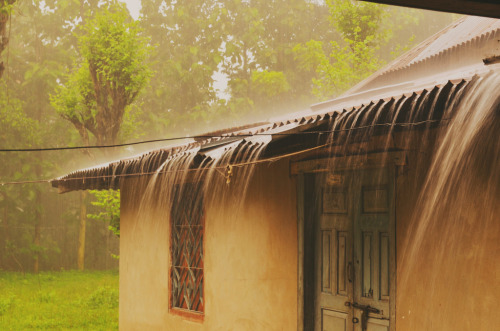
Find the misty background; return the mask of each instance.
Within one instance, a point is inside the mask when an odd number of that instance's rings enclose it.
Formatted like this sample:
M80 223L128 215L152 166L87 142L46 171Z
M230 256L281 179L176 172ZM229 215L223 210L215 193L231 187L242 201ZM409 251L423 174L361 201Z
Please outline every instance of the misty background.
M141 1L51 0L15 0L8 12L9 21L0 35L8 40L8 45L0 55L5 67L0 82L0 149L15 149L97 145L189 136L265 120L271 117L306 109L310 104L335 97L426 38L453 22L457 15L342 0L259 0L185 0L171 1L153 0ZM63 150L36 152L0 151L0 270L31 272L44 270L117 268L119 252L119 192L90 193L74 192L59 195L47 181L72 171L157 148L165 147L166 143L155 143L113 149ZM137 92L124 106L122 118L114 119L119 127L116 136L110 140L85 124L84 114L95 120L100 104L73 93L94 90L85 79L90 55L85 51L92 29L100 24L112 26L114 21L135 32L127 37L134 55L140 55L132 68L144 73L132 82Z

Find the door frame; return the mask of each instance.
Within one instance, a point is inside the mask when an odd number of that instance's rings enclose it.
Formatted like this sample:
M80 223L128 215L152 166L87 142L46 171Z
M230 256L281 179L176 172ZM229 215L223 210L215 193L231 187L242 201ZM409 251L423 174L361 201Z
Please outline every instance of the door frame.
M315 250L316 244L315 231L317 224L318 198L312 205L309 198L315 191L315 174L328 171L328 165L332 164L333 158L324 158L320 159L291 161L290 174L296 177L297 197L297 241L298 245L297 256L298 260L297 267L297 331L314 331L315 311L315 276L316 264ZM393 196L390 206L390 271L390 308L389 319L391 331L396 331L396 272L397 268L396 261L396 222L397 176L401 173L407 161L406 151L386 152L335 158L335 164L339 166L338 170L388 167L389 174L392 178L392 186Z

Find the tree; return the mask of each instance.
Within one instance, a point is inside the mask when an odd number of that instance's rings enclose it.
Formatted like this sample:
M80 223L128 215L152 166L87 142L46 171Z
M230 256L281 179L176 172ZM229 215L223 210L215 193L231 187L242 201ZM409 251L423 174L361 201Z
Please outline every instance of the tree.
M123 4L113 2L97 10L94 17L86 22L78 39L80 55L76 62L75 68L70 74L66 83L58 87L55 94L51 98L52 104L59 115L73 124L86 145L90 143L90 133L94 136L98 145L115 144L118 138L118 134L129 107L144 87L152 73L145 63L151 49L146 38L140 35L141 31L137 23L131 20L126 9ZM85 240L86 214L85 204L86 196L82 194L80 216L80 230L78 263L79 269L83 270Z
M36 203L37 191L36 187L30 185L21 190L17 187L1 185L0 190L0 217L2 229L1 233L3 246L0 246L0 261L5 265L11 260L23 271L25 270L21 256L26 256L30 262L35 261L34 268L36 272L37 262L42 250L40 242L36 242L33 237L22 233L21 224L30 228L38 223L39 219L36 214L36 210L30 208L31 204ZM0 140L4 146L23 148L35 145L39 137L36 133L39 127L37 122L27 116L24 111L22 101L12 97L7 97L7 93L11 93L4 81L0 81ZM4 153L0 153L0 180L5 181L33 178L32 164L36 161L32 155L19 154L14 157L10 157ZM23 213L21 218L16 218L15 211Z
M321 2L304 0L276 0L272 1L254 0L247 1L235 0L224 0L225 16L225 38L224 60L222 68L229 80L230 99L228 106L236 111L245 111L255 114L268 112L270 108L275 111L279 108L294 105L294 107L307 106L311 101L310 89L304 88L304 82L310 81L312 77L310 69L302 70L298 67L292 50L296 44L306 42L313 37L323 41L334 39L338 35L328 23L328 11Z
M428 14L424 17L422 11L412 9L381 5L362 1L342 0L327 0L330 23L333 28L340 33L340 40L332 40L328 42L314 38L306 42L297 44L293 50L299 69L316 73L311 80L312 93L321 100L337 96L382 67L387 61L391 60L423 38L442 28L452 21L452 14ZM426 33L416 36L413 32L417 30L427 29Z
M51 99L54 107L59 115L71 122L78 131L84 142L89 143L89 132L95 137L97 145L115 144L128 106L135 100L148 81L151 71L145 63L151 49L145 37L140 36L141 29L138 27L138 23L131 20L124 6L115 2L111 5L98 10L94 18L90 19L82 29L83 34L78 37L80 56L66 83L59 86Z
M150 130L157 134L171 134L174 130L185 133L185 127L179 125L193 119L204 120L211 116L211 107L218 102L217 96L214 87L214 76L222 59L219 49L223 43L222 27L224 23L221 15L223 9L221 4L214 0L180 0L176 1L168 0L150 0L142 2L142 12L141 25L146 33L151 36L151 43L157 46L151 59L152 67L155 72L150 85L142 99L145 120L150 126Z
M294 51L296 58L299 62L299 67L306 70L313 70L318 74L312 79L313 85L312 92L322 100L339 94L357 82L366 77L380 67L383 63L376 54L389 31L385 28L381 28L381 22L387 14L380 5L364 2L355 2L348 0L327 0L330 16L330 22L340 33L343 39L339 42L331 40L328 46L323 41L313 40L295 46Z
M9 39L7 32L7 25L12 7L16 0L0 0L0 56L3 51L7 46ZM0 78L1 78L4 70L4 66L3 62L0 62Z
M101 221L107 222L109 225L109 230L119 237L120 233L120 195L119 191L109 190L111 191L91 191L96 200L91 202L93 206L99 207L99 212L93 213L88 215L89 218Z
M37 123L36 138L29 143L34 147L39 147L43 140L56 144L64 140L65 136L59 129L59 122L54 120L55 116L49 111L50 107L48 94L55 86L57 77L66 62L66 56L71 53L72 49L64 36L64 21L70 19L65 10L54 12L45 9L41 1L33 0L31 1L16 1L15 6L10 9L11 14L9 26L9 63L8 72L3 78L7 87L6 99L7 105L13 105L16 100L21 100L22 112L29 118ZM23 224L24 234L20 230L16 237L12 236L12 248L16 242L24 244L31 238L29 251L33 251L33 270L37 272L47 249L52 244L47 236L42 235L42 221L45 211L42 201L43 195L43 188L39 185L27 185L10 190L9 195L10 201L15 201L16 194L22 197L29 197L30 203L29 208L22 208L22 215L16 215L18 221L23 222L30 220L30 224ZM54 174L54 164L58 163L57 155L49 160L42 157L41 153L30 153L30 157L23 155L18 157L26 161L22 168L23 178L37 178L48 177ZM47 6L52 5L55 1L49 0L43 3ZM11 168L15 175L20 173L19 168ZM71 4L75 2L60 0L58 4L66 3ZM10 130L6 125L2 125L2 130ZM12 145L12 141L3 141ZM27 230L32 227L31 231Z

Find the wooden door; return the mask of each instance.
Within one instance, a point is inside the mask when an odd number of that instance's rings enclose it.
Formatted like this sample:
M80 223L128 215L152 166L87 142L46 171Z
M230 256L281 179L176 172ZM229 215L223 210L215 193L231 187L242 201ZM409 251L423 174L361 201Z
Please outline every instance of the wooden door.
M391 306L394 302L394 263L395 259L394 222L394 205L393 172L386 168L349 171L342 171L332 174L316 176L315 182L318 205L315 239L316 244L315 257L315 330L330 331L348 330L353 331L369 331L390 330Z

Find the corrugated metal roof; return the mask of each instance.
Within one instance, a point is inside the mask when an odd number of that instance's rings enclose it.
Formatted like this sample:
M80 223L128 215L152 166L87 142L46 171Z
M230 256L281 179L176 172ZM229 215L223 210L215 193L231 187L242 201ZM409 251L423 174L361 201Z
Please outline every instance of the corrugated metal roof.
M344 125L360 128L367 123L382 125L392 125L400 123L416 123L421 122L423 118L412 117L411 108L427 99L429 105L444 103L451 99L449 94L457 94L467 86L469 80L461 80L459 81L448 81L441 85L433 85L416 90L409 90L397 96L378 98L359 104L353 104L349 107L340 106L332 107L326 112L305 114L292 119L270 123L241 131L228 133L217 137L209 138L199 142L190 143L169 149L161 149L147 153L137 157L113 162L97 167L76 171L52 181L52 186L59 188L60 192L84 189L117 189L120 185L120 178L137 175L152 174L170 157L180 154L194 152L199 157L198 164L205 158L210 156L214 149L223 148L247 148L251 145L261 143L259 135L273 137L270 146L273 142L296 133L302 133L312 130L322 124L337 118L333 131ZM441 120L442 112L430 112L435 120ZM395 106L399 109L397 118L390 117ZM424 110L419 113L423 116L429 112ZM357 123L347 124L354 121ZM372 118L376 114L376 119Z
M408 64L415 63L431 57L441 53L448 49L461 45L466 45L466 43L472 40L489 34L500 29L500 20L498 19L468 16L458 20L455 24L438 35L436 39L432 42L411 60Z
M483 58L495 55L500 55L500 20L492 18L465 16L441 31L430 37L415 47L349 90L346 94L356 93L360 91L386 85L397 84L416 79L422 76L430 75L476 64L482 64Z
M488 68L483 65L481 56L485 50L496 50L500 36L500 20L466 17L426 41L353 89L345 96L313 106L308 110L275 119L269 122L252 124L241 127L209 133L195 138L181 145L160 149L131 158L121 160L88 169L76 171L52 181L52 185L62 192L83 189L106 189L119 187L120 177L133 175L153 173L168 159L184 153L196 153L195 161L199 164L219 149L229 148L234 149L248 148L261 143L255 140L256 136L273 136L268 148L278 154L280 150L272 147L279 146L279 141L289 135L311 131L328 122L331 129L332 119L337 119L335 129L346 124L353 128L361 127L367 123L386 125L397 123L418 123L422 118L407 117L413 106L425 107L429 104L441 104L452 97L458 91L464 89L475 74L483 74ZM391 118L391 107L398 107L397 118ZM438 112L431 112L433 117L440 121L442 115ZM423 103L428 97L436 101L432 103ZM424 109L418 114L425 115L428 110ZM421 68L427 68L423 76Z

